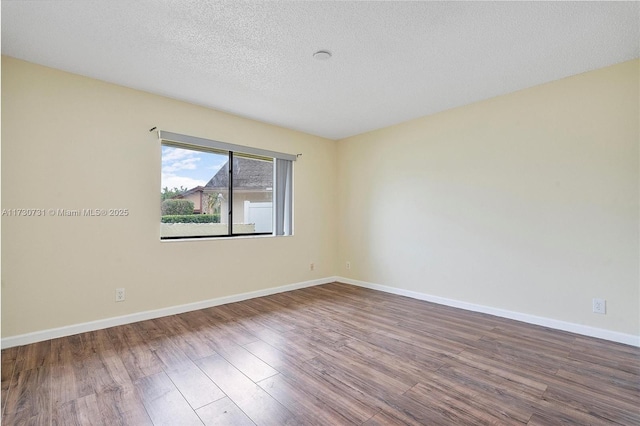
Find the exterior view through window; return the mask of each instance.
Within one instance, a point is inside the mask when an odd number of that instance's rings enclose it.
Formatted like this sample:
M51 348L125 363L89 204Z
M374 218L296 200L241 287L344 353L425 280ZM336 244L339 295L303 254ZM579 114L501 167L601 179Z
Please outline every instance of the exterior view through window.
M158 130L158 138L161 143L161 190L160 211L161 215L160 232L161 239L202 238L209 237L253 235L271 235L280 236L293 235L293 164L298 155L283 153Z
M162 143L161 213L161 238L192 238L239 235L274 234L274 159L247 155L235 152L214 152L181 147Z

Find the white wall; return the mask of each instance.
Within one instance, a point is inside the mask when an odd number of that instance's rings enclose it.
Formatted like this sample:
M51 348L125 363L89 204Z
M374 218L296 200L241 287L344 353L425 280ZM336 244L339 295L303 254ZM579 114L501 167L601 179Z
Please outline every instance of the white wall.
M640 334L639 233L639 61L635 60L339 141L338 147L339 215L339 276L440 297L634 335ZM592 297L606 298L608 313L600 316L591 312ZM351 271L345 268L345 261L351 261Z
M128 208L129 217L2 217L2 338L43 330L328 277L334 274L337 219L334 205L336 181L336 142L215 111L4 57L2 61L2 208L25 208ZM154 126L170 131L293 154L304 153L294 166L295 235L291 237L177 242L159 242L160 143L148 130ZM116 287L126 288L126 302L114 303ZM309 271L309 262L315 262L315 271Z

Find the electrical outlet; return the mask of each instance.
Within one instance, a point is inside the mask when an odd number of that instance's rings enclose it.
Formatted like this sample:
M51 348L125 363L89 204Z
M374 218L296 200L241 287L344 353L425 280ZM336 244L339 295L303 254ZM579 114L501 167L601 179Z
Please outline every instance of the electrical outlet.
M314 271L315 267L315 265L312 261L309 266L309 270L312 271Z
M606 314L606 301L607 300L603 299L594 298L592 303L593 303L592 307L594 313L602 314Z
M351 263L352 262L348 261L346 263L346 269L349 270L351 269Z
M117 302L121 302L125 300L125 289L123 288L118 288L116 289L115 300Z

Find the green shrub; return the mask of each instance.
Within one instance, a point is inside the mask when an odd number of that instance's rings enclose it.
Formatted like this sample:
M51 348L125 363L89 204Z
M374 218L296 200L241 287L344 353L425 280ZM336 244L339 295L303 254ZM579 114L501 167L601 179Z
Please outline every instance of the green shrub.
M162 215L192 215L194 212L194 203L191 201L183 199L167 199L162 202L161 207L161 211Z
M220 214L202 214L200 215L163 215L161 219L161 223L220 223Z

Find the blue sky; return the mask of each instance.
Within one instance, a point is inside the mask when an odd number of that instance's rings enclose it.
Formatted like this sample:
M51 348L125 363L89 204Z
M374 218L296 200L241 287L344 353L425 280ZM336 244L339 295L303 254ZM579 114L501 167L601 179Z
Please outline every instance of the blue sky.
M201 185L205 185L227 161L228 156L224 154L219 154L182 149L166 146L162 146L162 164L161 189L167 187L170 189L183 186L189 189Z

